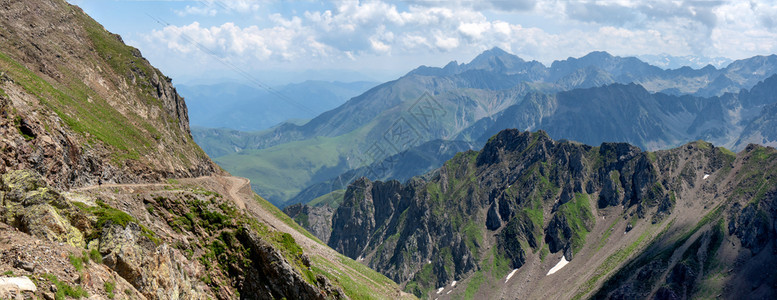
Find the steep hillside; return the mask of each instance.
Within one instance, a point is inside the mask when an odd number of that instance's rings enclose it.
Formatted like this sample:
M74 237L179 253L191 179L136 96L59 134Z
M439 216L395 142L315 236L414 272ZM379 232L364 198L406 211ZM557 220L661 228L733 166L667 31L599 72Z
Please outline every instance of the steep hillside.
M316 299L413 298L400 291L396 283L327 247L272 205L251 191L249 180L221 172L191 139L186 106L166 77L147 63L136 49L124 45L118 36L111 34L77 8L61 0L5 1L0 4L0 123L2 149L0 165L0 299L50 299L79 298L115 299Z
M16 170L2 175L0 226L4 243L0 243L0 269L4 277L29 278L39 287L31 293L39 297L68 296L77 298L92 295L123 299L282 299L412 298L401 292L394 282L327 247L262 198L252 193L247 179L225 176L172 179L165 183L135 184L110 184L88 187L64 192L49 186L32 170ZM7 285L0 285L0 297L9 297ZM58 290L48 290L49 285L56 285Z
M127 182L157 180L169 177L212 175L218 169L193 141L190 135L186 105L171 84L171 80L149 64L137 49L124 45L120 37L110 33L76 7L61 1L6 1L0 8L0 99L2 142L2 170L29 168L37 170L56 186L62 188L105 182Z
M774 278L767 277L746 287L743 280L759 274L758 264L773 261L772 243L774 211L769 208L777 190L774 174L777 150L751 145L738 155L700 140L671 150L644 152L632 145L607 143L594 147L567 141L553 141L542 131L534 133L506 130L494 136L480 152L472 151L461 153L446 163L428 182L417 178L408 182L357 180L346 190L343 202L334 214L329 245L345 255L361 261L404 285L407 291L429 298L483 297L494 298L522 295L528 298L582 298L597 294L632 298L663 297L672 293L679 296L740 295L748 287L747 294L774 296Z
M366 177L378 180L388 180L393 179L401 181L405 181L415 176L421 175L434 170L434 166L438 166L453 157L458 153L476 148L475 144L459 141L433 140L378 161L341 174L336 177L307 187L287 202L291 204L298 203L307 203L321 195L337 190L345 190L349 184L360 177Z

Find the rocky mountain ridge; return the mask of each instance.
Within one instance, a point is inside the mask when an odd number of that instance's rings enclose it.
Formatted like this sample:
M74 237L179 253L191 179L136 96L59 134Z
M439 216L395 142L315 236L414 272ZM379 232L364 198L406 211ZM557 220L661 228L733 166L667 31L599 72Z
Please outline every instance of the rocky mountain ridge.
M470 149L486 143L489 138L505 128L542 129L554 138L574 140L589 144L597 144L608 141L619 141L628 142L643 149L664 149L689 140L704 139L725 147L741 150L749 143L771 145L775 143L774 131L771 120L777 86L777 76L771 76L750 89L717 97L706 98L690 96L677 96L659 93L650 93L641 86L634 84L618 84L561 92L554 94L530 93L518 104L509 107L491 118L483 118L461 132L455 140L475 140ZM332 180L310 186L294 197L292 203L304 203L333 191L344 190L347 183L355 180L354 171L349 171ZM370 166L369 170L381 170L382 174L404 174L404 176L375 176L373 172L358 173L373 180L397 179L403 182L414 175L406 171L413 169L393 162L397 158L391 157ZM416 167L427 166L424 171L413 173L419 175L429 171L428 165L441 165L438 158L427 164L415 164ZM424 148L412 150L423 158L435 152ZM446 158L454 155L449 154L437 157ZM339 179L342 184L332 184Z
M352 258L358 259L400 283L418 296L438 298L482 296L496 299L517 293L527 297L576 298L600 295L611 297L689 297L722 293L723 297L738 295L774 296L774 277L768 277L750 286L741 281L764 271L756 265L774 259L772 252L760 250L775 246L769 239L774 230L770 227L775 217L770 207L777 189L773 176L777 153L773 148L751 145L738 154L701 141L665 151L645 152L629 144L606 143L596 147L565 141L553 141L542 131L534 133L506 130L493 137L480 152L463 152L447 162L429 180L413 179L404 184L397 181L377 182L361 179L350 185L344 196L344 202L334 213L329 245ZM570 262L554 275L545 274L558 260ZM737 267L725 274L737 259L747 261L747 267Z

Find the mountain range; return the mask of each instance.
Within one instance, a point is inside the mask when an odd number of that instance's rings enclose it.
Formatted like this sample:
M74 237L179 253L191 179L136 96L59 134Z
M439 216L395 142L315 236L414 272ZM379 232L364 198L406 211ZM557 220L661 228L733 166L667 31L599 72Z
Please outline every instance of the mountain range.
M683 68L667 70L645 63L636 58L612 56L605 52L594 52L582 57L553 62L549 67L535 61L526 61L497 48L486 51L467 64L452 62L441 68L422 66L395 80L377 86L334 109L321 114L304 125L284 124L265 131L249 132L208 129L196 132L198 143L225 169L258 182L253 188L278 206L310 201L325 191L310 193L311 187L336 180L351 170L373 166L392 156L437 139L470 143L473 150L481 147L490 136L505 128L528 130L545 129L553 138L578 140L590 144L612 141L630 142L646 150L664 149L699 139L706 139L735 150L743 149L747 141L772 142L765 136L740 136L766 105L775 102L771 96L750 89L768 90L773 82L766 79L777 72L777 56L758 56L733 62L721 69L710 66L701 69ZM424 169L439 167L438 162L448 159L451 153L440 156L430 153L427 157L436 157ZM377 174L370 179L386 179Z
M775 210L777 150L751 144L738 154L702 141L693 142L674 149L646 152L626 143L605 143L595 147L568 141L554 141L544 131L528 132L505 130L492 137L481 151L460 152L426 179L414 178L403 184L398 181L372 181L363 177L349 185L342 204L334 211L328 244L340 252L366 264L395 280L420 297L444 299L467 298L562 298L673 299L696 298L774 298L777 276L768 269L775 259Z

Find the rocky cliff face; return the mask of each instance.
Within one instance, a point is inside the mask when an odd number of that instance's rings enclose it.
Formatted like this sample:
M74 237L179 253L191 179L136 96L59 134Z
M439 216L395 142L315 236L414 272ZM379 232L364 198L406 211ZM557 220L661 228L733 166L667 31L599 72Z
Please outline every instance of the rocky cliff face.
M284 213L288 215L304 228L325 243L327 243L330 237L332 230L332 216L334 213L334 209L327 204L320 206L311 206L303 204L294 204L283 209Z
M501 297L519 292L530 297L582 297L596 291L606 278L631 261L654 254L658 249L679 255L695 240L707 247L715 222L729 223L729 228L717 241L724 239L741 244L733 249L740 257L751 257L768 245L773 214L764 203L777 189L777 183L772 181L775 149L751 145L738 156L725 149L700 141L667 151L645 152L629 144L607 143L595 147L569 142L552 141L543 131L534 133L506 130L493 137L480 152L463 152L449 161L428 181L413 180L407 183L358 180L350 186L341 205L334 214L329 245L352 258L363 259L365 263L395 280L419 296L478 295ZM645 276L659 278L640 297L651 295L662 297L668 291L657 291L664 283L683 282L683 271L674 258L656 271L677 268L677 273ZM572 261L557 275L545 275L558 260ZM671 292L685 295L702 295L697 287L686 285ZM712 279L716 271L689 270L699 281ZM723 276L733 280L752 271L742 270ZM765 282L756 286L771 296L773 289ZM604 284L605 288L627 284L612 280ZM559 288L559 282L577 282ZM726 261L714 270L729 266ZM684 241L666 245L667 240Z
M106 182L125 182L159 180L163 178L207 175L216 172L216 167L191 139L186 104L173 87L170 79L149 64L137 49L124 45L120 37L110 33L76 7L59 0L43 1L4 1L0 7L0 104L0 129L2 133L0 161L2 170L33 169L44 175L48 182L60 188Z

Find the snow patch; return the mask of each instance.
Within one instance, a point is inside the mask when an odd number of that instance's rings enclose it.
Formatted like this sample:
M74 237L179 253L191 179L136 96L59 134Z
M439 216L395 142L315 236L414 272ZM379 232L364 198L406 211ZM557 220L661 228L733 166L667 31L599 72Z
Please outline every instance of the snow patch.
M567 260L566 260L565 256L562 256L561 260L552 268L550 269L546 275L547 276L555 273L561 269L570 262Z
M706 179L710 176L709 174L705 174L703 177L703 179L707 180Z
M507 283L510 278L515 274L518 269L515 269L510 272L512 273L509 273L505 280L505 283Z

